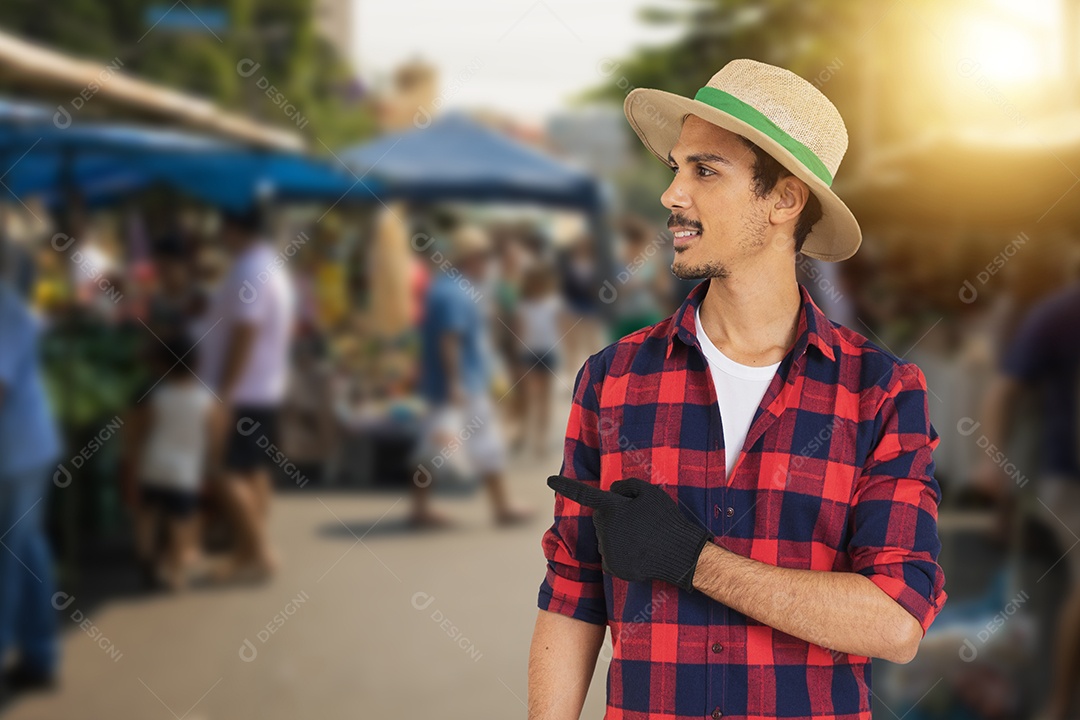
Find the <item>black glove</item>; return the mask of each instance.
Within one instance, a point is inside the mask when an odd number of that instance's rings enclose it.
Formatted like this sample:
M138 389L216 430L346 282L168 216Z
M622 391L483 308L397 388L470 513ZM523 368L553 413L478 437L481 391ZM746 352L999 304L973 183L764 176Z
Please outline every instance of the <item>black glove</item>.
M713 534L685 516L663 488L638 478L615 481L608 492L563 476L553 475L548 478L547 484L558 493L584 506L595 509L592 515L604 571L627 581L657 579L669 582L687 591L693 592L692 581L700 553Z

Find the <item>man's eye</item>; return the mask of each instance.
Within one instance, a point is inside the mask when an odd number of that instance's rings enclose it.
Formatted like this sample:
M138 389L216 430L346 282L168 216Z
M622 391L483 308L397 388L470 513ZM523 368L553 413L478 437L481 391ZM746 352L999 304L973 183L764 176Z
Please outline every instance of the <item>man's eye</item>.
M710 175L715 175L715 172L703 166L699 166L698 170L700 176L705 177L712 176Z

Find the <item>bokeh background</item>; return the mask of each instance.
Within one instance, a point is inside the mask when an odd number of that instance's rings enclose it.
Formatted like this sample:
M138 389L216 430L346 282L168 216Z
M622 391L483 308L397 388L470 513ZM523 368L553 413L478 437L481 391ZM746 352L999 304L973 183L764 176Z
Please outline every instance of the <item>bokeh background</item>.
M799 276L827 315L925 370L940 445L935 454L948 604L909 666L874 661L875 718L1046 718L1078 684L1075 544L1080 544L1080 450L1077 446L1080 356L1080 3L1075 0L502 0L204 0L5 0L0 6L0 233L5 281L41 326L37 360L63 448L40 505L56 586L50 609L19 607L19 619L55 615L61 657L52 690L10 694L0 711L9 718L524 717L528 649L544 565L539 539L552 520L547 475L557 472L574 376L586 357L622 335L671 314L693 285L670 275L671 247L659 198L670 176L638 143L622 114L622 99L636 86L693 95L729 59L747 57L785 66L814 83L840 108L852 140L835 185L861 222L865 238L857 256L836 265L798 258ZM254 206L278 262L269 273L293 290L288 394L281 405L267 533L281 565L270 581L163 587L137 558L138 478L130 460L162 335L192 320L236 265L220 219ZM499 527L484 483L460 446L476 428L452 424L441 447L424 447L424 300L440 275L459 279L452 240L465 226L481 230L494 249L471 280L492 371L488 390L507 457L500 486L512 503L536 511L526 522ZM212 558L237 540L208 470L198 489L199 543ZM431 479L430 505L454 525L420 531L408 523L418 487ZM601 654L583 717L602 716L608 653ZM32 571L6 543L7 576ZM198 341L172 363L197 370Z

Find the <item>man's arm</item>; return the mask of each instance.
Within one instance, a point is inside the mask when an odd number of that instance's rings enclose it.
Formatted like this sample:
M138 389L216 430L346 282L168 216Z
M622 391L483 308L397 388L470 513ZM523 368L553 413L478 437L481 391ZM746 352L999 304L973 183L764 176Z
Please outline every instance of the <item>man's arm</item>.
M528 720L578 720L595 670L596 661L605 636L606 626L574 619L564 615L539 609L533 636L528 667Z
M914 364L899 368L875 420L881 432L857 481L851 508L852 534L847 548L853 573L775 567L730 552L716 545L707 544L698 560L693 585L712 597L759 621L794 636L836 651L906 663L913 659L925 631L945 601L944 577L936 560L940 547L937 532L937 508L941 491L934 477L933 450L941 440L929 421L925 376Z
M929 421L925 376L914 364L898 368L875 421L880 434L856 482L851 509L852 534L848 546L852 573L777 567L735 554L709 543L699 557L693 583L711 597L763 623L801 639L836 651L906 663L913 659L925 631L945 601L944 578L936 561L940 547L936 523L940 489L934 477L933 450L941 440Z
M528 669L528 717L532 720L578 720L589 687L608 621L600 556L590 509L568 502L556 493L553 524L545 533L541 542L548 569L538 595L539 611L534 630ZM601 375L594 368L594 356L588 359L579 371L575 382L565 438L561 472L578 480L599 484L600 466L599 398L597 388Z
M855 573L806 570L778 567L740 556L709 542L702 551L693 580L695 588L712 598L756 620L788 634L832 650L856 655L882 658L897 663L906 663L913 659L923 635L919 621L866 577Z

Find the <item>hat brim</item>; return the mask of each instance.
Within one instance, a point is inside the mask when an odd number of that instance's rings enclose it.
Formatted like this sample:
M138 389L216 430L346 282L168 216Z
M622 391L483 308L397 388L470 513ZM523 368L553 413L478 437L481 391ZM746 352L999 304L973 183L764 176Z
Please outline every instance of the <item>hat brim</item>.
M629 93L624 102L624 112L631 126L644 144L658 159L667 164L670 151L677 141L686 115L693 114L708 122L745 137L773 157L797 177L805 182L818 199L822 207L822 217L812 228L801 249L802 254L825 261L836 262L852 257L861 245L862 233L857 221L847 206L828 185L805 166L785 148L766 134L734 116L700 101L657 89L637 88Z

